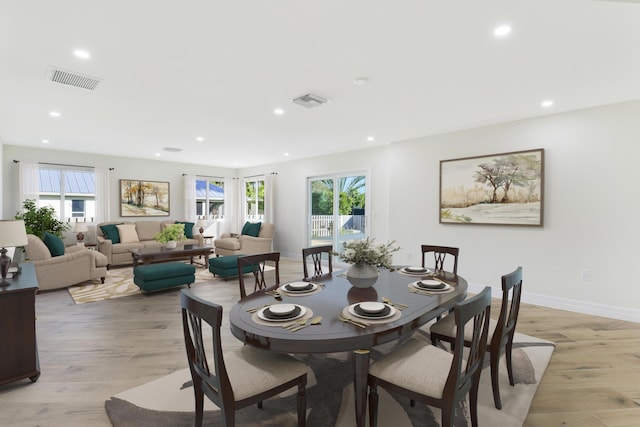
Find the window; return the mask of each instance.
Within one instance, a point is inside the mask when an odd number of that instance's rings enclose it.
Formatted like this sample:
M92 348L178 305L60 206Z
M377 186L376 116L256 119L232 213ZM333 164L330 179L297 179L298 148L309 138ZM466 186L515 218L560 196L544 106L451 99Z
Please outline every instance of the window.
M264 177L259 178L249 178L245 179L245 204L244 215L246 221L264 221L264 203L265 181Z
M224 185L223 178L206 178L196 177L196 214L199 218L208 219L224 219Z
M93 169L82 169L57 166L40 166L39 171L39 206L50 206L54 208L61 221L71 221L71 218L82 219L93 223L95 216L95 173Z

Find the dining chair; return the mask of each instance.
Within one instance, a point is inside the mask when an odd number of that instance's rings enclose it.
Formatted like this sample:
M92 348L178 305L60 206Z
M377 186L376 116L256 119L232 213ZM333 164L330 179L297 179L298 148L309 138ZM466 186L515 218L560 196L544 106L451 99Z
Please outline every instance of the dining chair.
M428 253L432 253L434 257L434 265L433 267L437 270L445 270L445 262L447 255L451 255L453 259L453 269L450 271L457 275L458 258L459 254L459 248L453 247L440 246L428 245L421 245L422 259L422 267L430 267L426 265L426 256Z
M369 398L370 426L377 427L378 403L378 385L392 393L401 395L410 399L412 404L416 401L441 408L441 427L448 427L453 425L454 412L457 402L464 400L468 392L472 426L478 426L477 402L479 383L487 339L491 300L491 287L485 287L483 291L471 298L456 304L452 315L457 329L456 340L457 345L453 353L432 345L418 338L412 338L370 366L368 378ZM465 359L463 342L465 329L468 324L473 329L472 346Z
M512 363L512 355L513 339L519 311L522 288L522 267L518 267L515 271L502 276L502 296L501 309L497 320L490 319L487 350L490 354L491 378L495 408L502 409L499 387L498 374L499 363L503 349L505 353L507 369L510 385L514 386ZM455 348L455 325L451 319L446 317L431 326L430 331L433 344L439 340L449 342ZM465 332L465 345L469 346L471 342L471 329Z
M246 292L243 273L245 267L250 266L254 266L252 271L255 279L253 292L267 288L267 283L265 273L265 268L268 264L266 263L273 263L275 267L275 281L274 285L280 285L279 272L279 266L280 252L272 252L253 255L241 256L237 260L239 285L240 291L240 299L246 298Z
M302 249L302 253L304 277L305 279L309 278L307 262L308 257L311 257L314 267L314 273L312 277L318 277L333 271L332 266L333 245L322 245L324 246L319 246L304 248ZM328 269L327 273L324 273L322 265L323 257L324 252L327 254Z
M298 426L304 426L306 422L306 400L307 366L288 355L260 350L245 346L229 351L223 351L222 347L221 326L223 310L220 305L204 300L194 295L190 291L182 290L181 299L183 329L187 356L192 378L195 397L195 426L203 426L204 395L220 408L225 425L229 427L234 426L236 410L255 404L261 409L263 400L277 395L297 385L297 410ZM203 327L206 323L212 330L212 352L208 355L203 337Z

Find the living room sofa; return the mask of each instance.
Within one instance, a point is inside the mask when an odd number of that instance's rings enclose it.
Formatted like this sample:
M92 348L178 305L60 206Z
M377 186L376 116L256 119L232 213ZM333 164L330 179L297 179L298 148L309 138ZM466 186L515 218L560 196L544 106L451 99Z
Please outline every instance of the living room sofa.
M149 247L159 247L165 244L155 241L154 236L162 230L165 226L174 224L178 221L172 220L142 220L140 221L119 221L100 223L96 225L97 245L98 251L107 257L107 268L113 265L128 264L132 264L133 260L129 249ZM115 226L124 224L134 224L135 233L128 233L122 241L115 243L105 235L102 226L106 226L110 225ZM185 230L185 235L191 238L178 242L178 247L189 244L196 245L203 245L203 236L200 234L193 234L193 223L188 223L191 230Z
M40 238L28 233L25 249L27 261L33 263L38 281L39 289L43 291L64 288L72 285L99 278L103 284L107 273L107 258L103 254L89 249L82 245L74 245L64 249L64 254L57 256L52 256L50 250Z

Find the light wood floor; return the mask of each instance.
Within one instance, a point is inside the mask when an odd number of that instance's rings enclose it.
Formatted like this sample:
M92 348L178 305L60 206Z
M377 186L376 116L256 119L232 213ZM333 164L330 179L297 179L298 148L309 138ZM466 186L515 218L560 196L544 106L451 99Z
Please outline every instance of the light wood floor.
M34 385L27 380L0 386L0 426L111 426L104 408L104 401L118 393L186 367L179 304L179 290L172 290L148 296L140 295L76 306L65 289L37 295L37 332L42 375ZM640 324L626 322L523 304L517 331L556 342L556 350L531 407L525 426L640 426ZM192 286L192 292L221 304L228 310L238 299L237 280ZM299 279L302 274L300 261L284 259L281 263L281 281ZM229 345L241 345L229 332L225 342ZM223 324L223 331L228 331L228 324ZM500 309L495 304L494 313Z

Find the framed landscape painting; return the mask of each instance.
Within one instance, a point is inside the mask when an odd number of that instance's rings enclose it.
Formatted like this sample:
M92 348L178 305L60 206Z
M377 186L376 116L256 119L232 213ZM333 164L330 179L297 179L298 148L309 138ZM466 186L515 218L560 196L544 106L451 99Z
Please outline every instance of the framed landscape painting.
M169 195L169 182L133 180L127 180L121 179L120 184L121 217L151 216L169 216L170 212Z
M440 223L543 226L544 164L544 149L531 150L440 161Z

